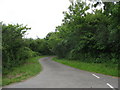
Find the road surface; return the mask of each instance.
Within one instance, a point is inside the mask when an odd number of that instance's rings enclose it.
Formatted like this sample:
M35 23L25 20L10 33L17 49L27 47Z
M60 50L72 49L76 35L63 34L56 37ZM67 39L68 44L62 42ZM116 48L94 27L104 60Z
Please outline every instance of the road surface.
M110 76L94 73L81 70L76 69L62 64L56 62L51 60L52 57L47 57L43 58L39 60L43 68L42 72L36 76L22 82L16 83L6 86L4 87L7 88L110 88L114 90L114 88L118 88L118 78Z

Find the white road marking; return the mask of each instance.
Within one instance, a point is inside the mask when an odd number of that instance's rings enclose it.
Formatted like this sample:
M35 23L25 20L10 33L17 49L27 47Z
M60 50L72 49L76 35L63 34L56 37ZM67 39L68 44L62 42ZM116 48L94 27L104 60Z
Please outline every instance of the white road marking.
M97 76L98 75L92 74L94 76L98 78L101 78Z
M107 84L110 88L114 89L113 85L112 87L108 82Z

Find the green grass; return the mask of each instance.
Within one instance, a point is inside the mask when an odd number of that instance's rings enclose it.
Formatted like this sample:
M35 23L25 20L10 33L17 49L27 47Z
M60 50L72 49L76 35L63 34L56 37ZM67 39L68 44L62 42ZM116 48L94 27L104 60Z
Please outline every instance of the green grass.
M53 60L60 63L73 67L81 70L86 70L87 71L99 73L112 76L117 76L118 78L118 65L117 64L107 63L102 64L104 63L101 64L95 63L90 63L82 62L78 60L71 60L63 59L59 59L56 57L54 57Z
M42 69L40 64L38 60L40 58L45 57L43 56L37 56L39 57L34 57L30 59L28 59L26 63L20 66L15 68L11 71L9 72L10 73L2 77L2 86L17 82L19 82L29 78L39 73Z

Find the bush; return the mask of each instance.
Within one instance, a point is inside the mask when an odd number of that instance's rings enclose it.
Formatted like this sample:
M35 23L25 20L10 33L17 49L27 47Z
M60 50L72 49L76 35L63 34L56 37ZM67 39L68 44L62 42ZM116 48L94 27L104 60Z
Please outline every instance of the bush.
M2 27L2 58L3 70L4 68L3 73L4 73L6 69L10 70L13 67L17 66L25 62L25 58L26 59L28 58L36 55L37 54L25 46L25 43L23 37L25 33L28 29L31 29L29 28L28 28L25 26L17 24L17 25L8 24L8 25L3 24Z
M25 48L21 48L17 53L17 60L24 60L29 58L34 57L38 55L38 53L33 51L29 48L27 47L23 47Z

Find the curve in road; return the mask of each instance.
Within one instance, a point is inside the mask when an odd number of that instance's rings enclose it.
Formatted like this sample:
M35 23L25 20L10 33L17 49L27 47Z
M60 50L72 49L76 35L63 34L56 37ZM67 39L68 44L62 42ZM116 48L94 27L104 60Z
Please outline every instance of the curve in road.
M4 87L5 88L110 88L115 89L113 88L118 88L118 78L113 78L115 77L100 74L89 72L81 70L76 69L62 64L56 62L51 60L52 57L46 57L44 58L43 58L39 60L43 68L42 72L36 76L27 80L26 80L22 82L12 84Z

